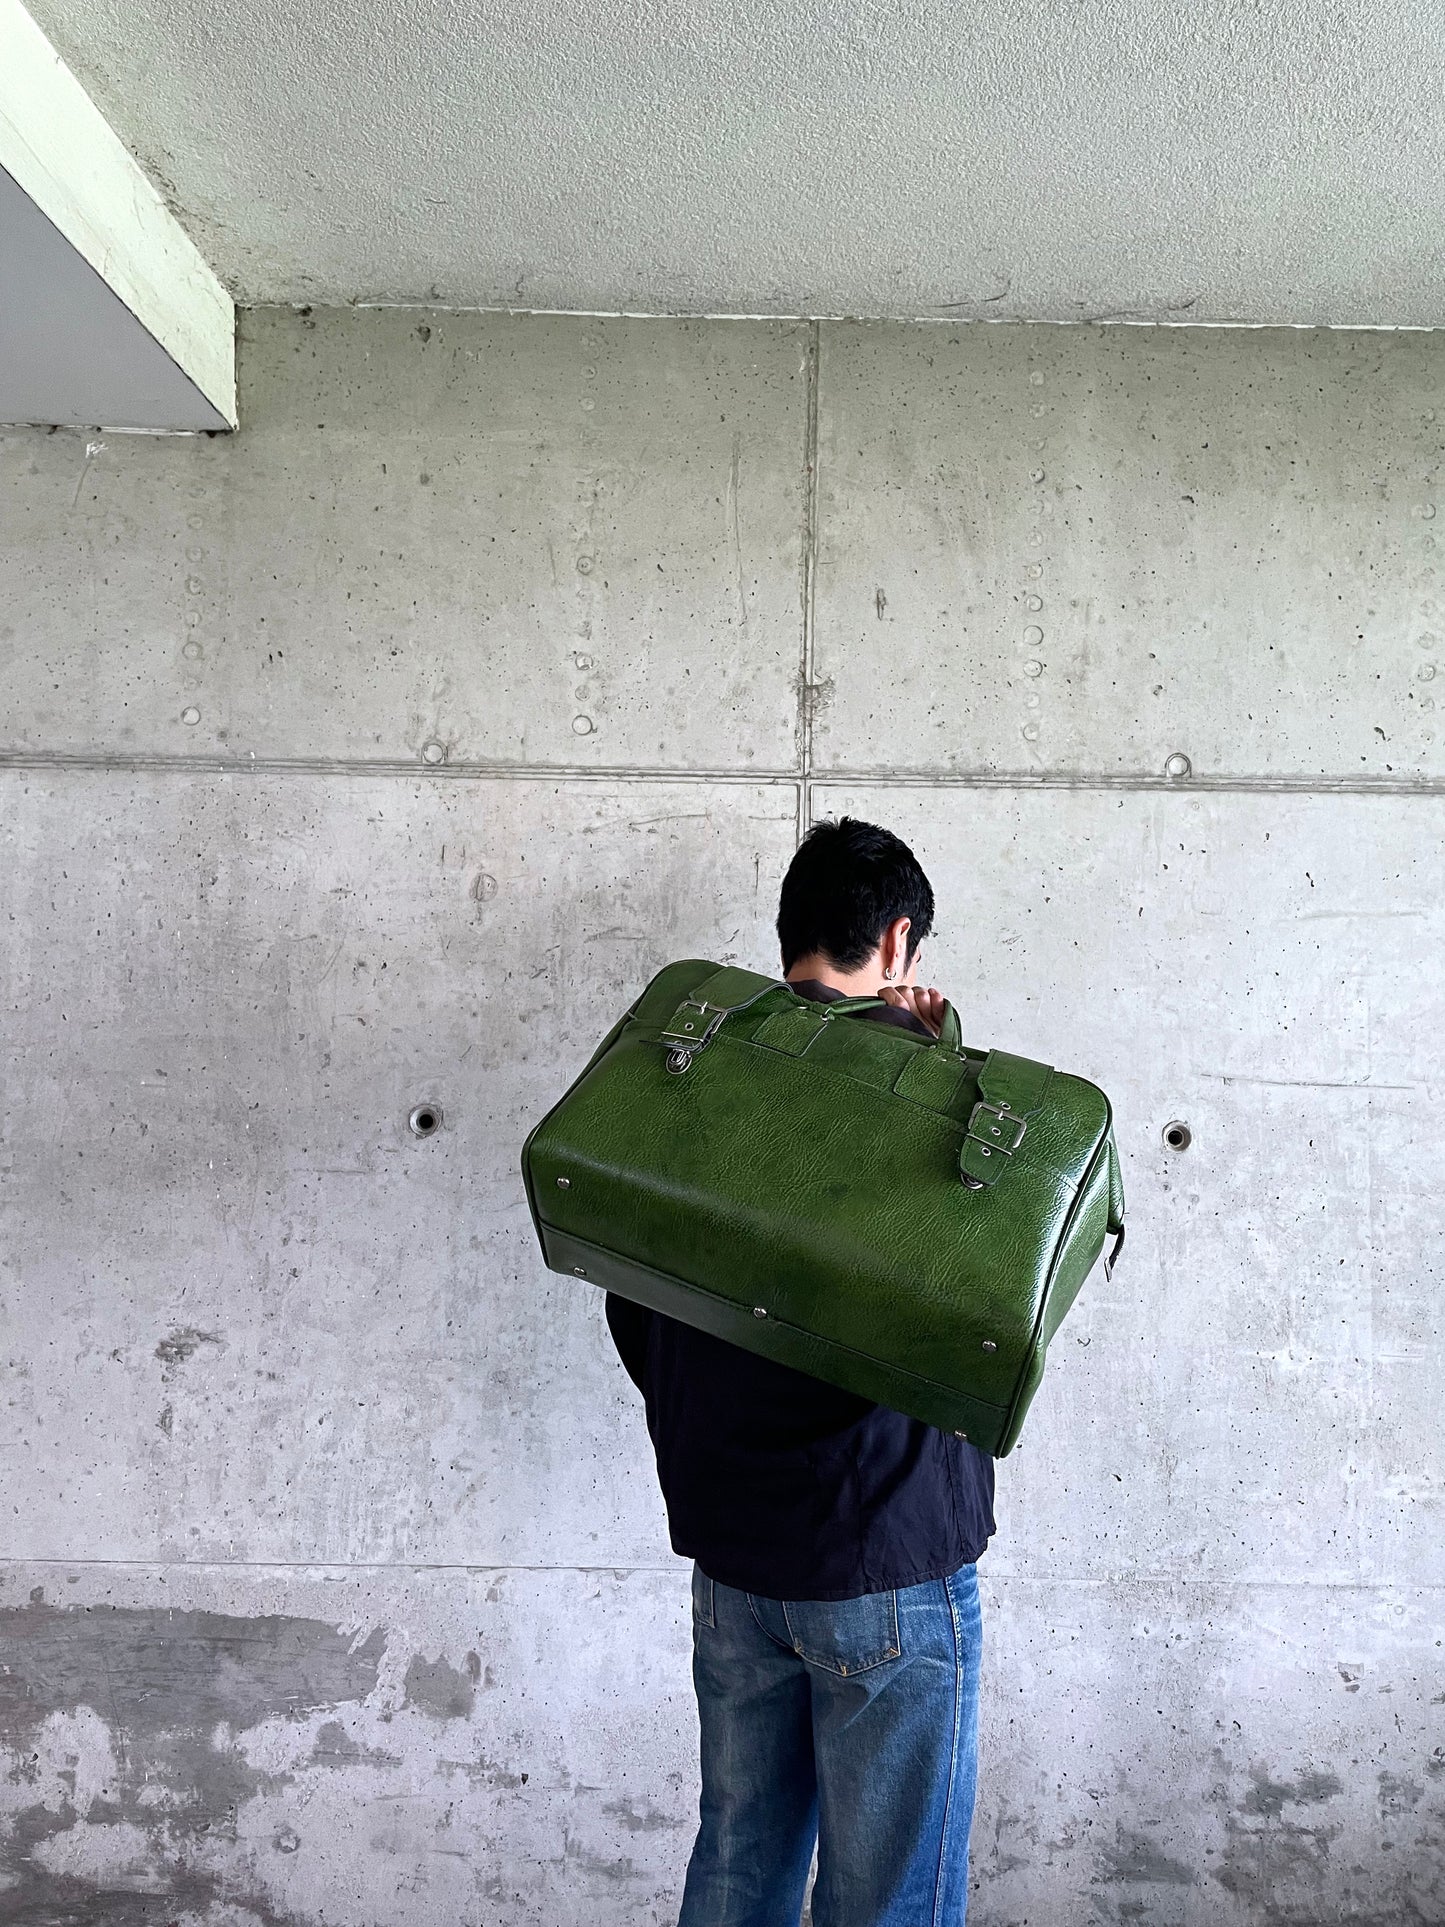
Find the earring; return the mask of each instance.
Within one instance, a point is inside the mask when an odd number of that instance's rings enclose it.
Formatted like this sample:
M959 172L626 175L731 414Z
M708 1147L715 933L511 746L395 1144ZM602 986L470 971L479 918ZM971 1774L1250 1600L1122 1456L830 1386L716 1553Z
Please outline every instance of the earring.
M894 967L889 966L883 973L885 980L892 980L896 973Z

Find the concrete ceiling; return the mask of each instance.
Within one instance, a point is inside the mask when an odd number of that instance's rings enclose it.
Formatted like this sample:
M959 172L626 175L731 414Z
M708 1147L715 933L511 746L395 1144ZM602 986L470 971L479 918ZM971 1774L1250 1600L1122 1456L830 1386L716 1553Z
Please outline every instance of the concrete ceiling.
M382 301L607 310L1442 325L1445 321L1445 41L1435 0L893 0L631 0L589 0L548 8L532 0L268 0L32 0L32 11L238 299L249 303Z

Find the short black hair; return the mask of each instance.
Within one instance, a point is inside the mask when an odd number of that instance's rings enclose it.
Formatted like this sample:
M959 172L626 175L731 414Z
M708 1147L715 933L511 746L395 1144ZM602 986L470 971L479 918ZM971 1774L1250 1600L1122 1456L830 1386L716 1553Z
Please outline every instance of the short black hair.
M799 959L818 952L840 970L858 969L878 945L890 923L905 915L911 920L906 954L909 962L933 926L934 896L927 877L910 848L898 837L880 826L845 816L835 822L824 820L809 829L792 859L782 885L776 926L785 975Z

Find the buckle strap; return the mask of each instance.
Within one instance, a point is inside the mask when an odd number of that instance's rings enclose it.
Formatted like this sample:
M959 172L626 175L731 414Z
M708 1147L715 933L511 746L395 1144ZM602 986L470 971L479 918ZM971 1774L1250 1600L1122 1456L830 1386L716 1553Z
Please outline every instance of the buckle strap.
M979 1097L971 1112L959 1159L961 1180L972 1190L992 1186L1023 1142L1029 1118L1041 1108L1053 1071L1053 1067L999 1050L988 1054L979 1075Z
M684 1000L660 1034L662 1040L670 1045L691 1051L704 1048L731 1010L727 1005L711 1005L702 997L694 996Z
M667 1048L666 1066L671 1073L687 1071L695 1054L709 1043L727 1017L780 987L777 980L734 966L723 966L713 972L683 1001L660 1032L660 1040Z

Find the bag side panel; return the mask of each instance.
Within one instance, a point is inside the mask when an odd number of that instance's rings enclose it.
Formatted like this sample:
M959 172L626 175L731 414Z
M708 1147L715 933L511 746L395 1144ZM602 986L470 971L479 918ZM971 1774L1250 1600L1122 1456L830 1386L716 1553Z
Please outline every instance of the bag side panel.
M1109 1140L1107 1135L1063 1229L1038 1328L1007 1425L999 1456L1005 1456L1018 1440L1025 1416L1043 1378L1047 1349L1103 1252L1110 1206Z
M776 1360L873 1401L968 1439L986 1452L996 1451L1009 1411L956 1388L895 1368L776 1317L758 1318L750 1308L587 1241L549 1228L543 1233L548 1265L738 1345L750 1352Z
M640 995L608 1031L593 1051L582 1069L547 1112L535 1123L525 1137L520 1158L524 1187L535 1232L542 1244L542 1225L534 1185L534 1153L537 1142L583 1081L603 1059L631 1023L640 1020L640 1012L651 1002L664 1002L675 993L677 1001L688 994L689 989L715 970L716 966L706 960L688 959L669 964L657 972Z

